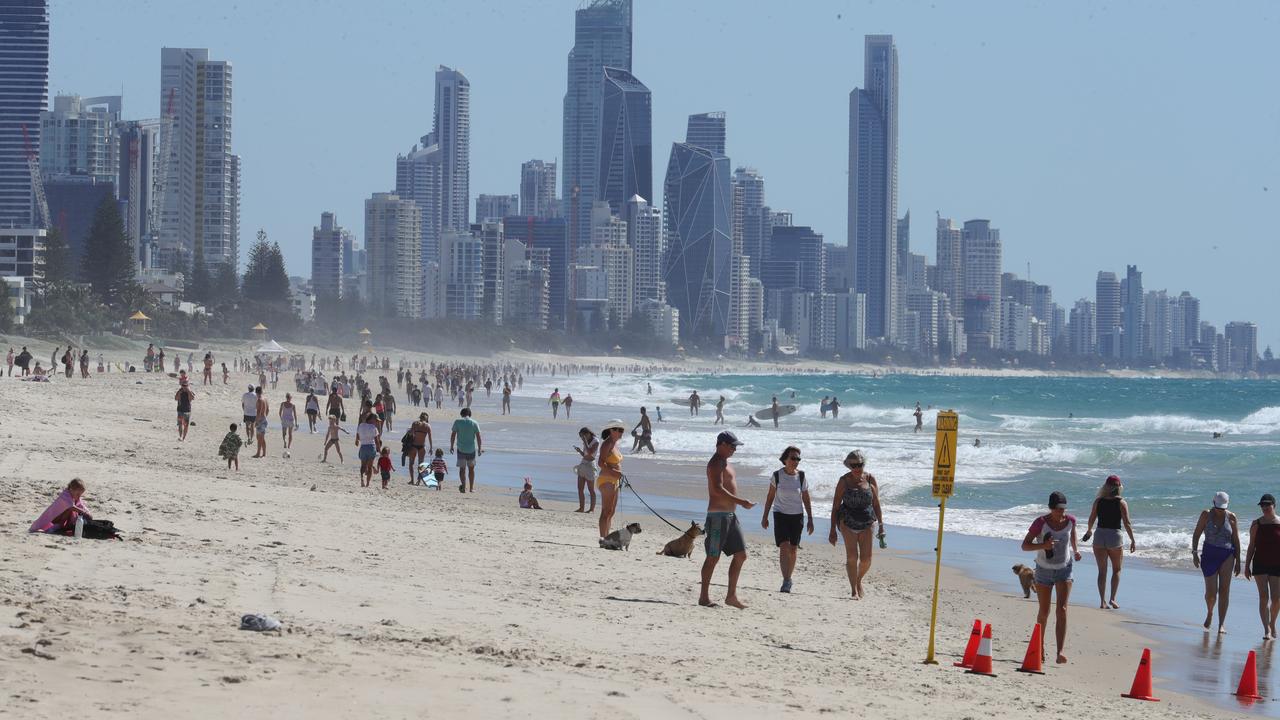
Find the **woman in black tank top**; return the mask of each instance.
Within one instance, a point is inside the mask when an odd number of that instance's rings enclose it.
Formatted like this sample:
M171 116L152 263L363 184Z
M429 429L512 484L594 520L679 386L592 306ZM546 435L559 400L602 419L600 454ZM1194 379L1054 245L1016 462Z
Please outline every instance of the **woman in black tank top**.
M1124 553L1121 531L1122 525L1128 536L1130 554L1137 548L1129 518L1127 502L1121 497L1123 486L1119 477L1111 474L1100 489L1092 507L1087 528L1081 541L1087 542L1093 537L1092 550L1098 567L1097 584L1101 609L1119 608L1116 598ZM1106 590L1108 565L1110 565L1111 586L1109 600Z

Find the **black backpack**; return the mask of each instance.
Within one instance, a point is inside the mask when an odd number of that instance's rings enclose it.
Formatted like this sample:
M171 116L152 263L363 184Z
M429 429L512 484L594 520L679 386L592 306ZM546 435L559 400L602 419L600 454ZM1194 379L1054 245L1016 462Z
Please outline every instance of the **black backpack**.
M82 533L82 537L86 539L120 539L120 534L111 520L92 519L85 521Z
M779 484L781 470L775 470L772 476L772 483L776 488ZM803 489L805 482L805 474L803 470L797 470L797 476Z

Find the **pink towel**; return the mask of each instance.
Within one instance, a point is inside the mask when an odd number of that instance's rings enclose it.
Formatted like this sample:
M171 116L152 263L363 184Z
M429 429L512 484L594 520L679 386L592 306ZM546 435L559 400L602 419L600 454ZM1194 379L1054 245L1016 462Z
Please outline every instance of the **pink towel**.
M73 508L81 512L88 512L86 507L82 501L73 499L69 490L64 489L54 501L29 528L29 532L45 532L53 527L53 520L67 510Z

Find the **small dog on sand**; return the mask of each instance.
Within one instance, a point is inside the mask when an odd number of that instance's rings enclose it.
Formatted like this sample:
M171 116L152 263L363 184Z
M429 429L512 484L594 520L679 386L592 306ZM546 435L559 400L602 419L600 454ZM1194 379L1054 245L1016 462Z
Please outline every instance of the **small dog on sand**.
M657 554L673 557L691 557L694 545L694 539L704 533L701 527L695 520L689 529L680 537L667 543Z
M641 533L641 526L637 523L631 523L624 528L611 532L607 537L599 539L599 546L604 549L617 550L628 550L632 535Z
M1018 576L1025 598L1030 598L1031 594L1031 589L1034 583L1034 570L1022 564L1017 564L1012 567L1013 573Z

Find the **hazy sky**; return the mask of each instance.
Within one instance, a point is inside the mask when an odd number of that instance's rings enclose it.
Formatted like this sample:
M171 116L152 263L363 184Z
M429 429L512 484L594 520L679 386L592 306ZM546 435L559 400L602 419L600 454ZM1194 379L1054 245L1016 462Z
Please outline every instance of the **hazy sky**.
M861 82L864 34L893 33L900 57L900 210L913 212L913 250L934 257L934 212L962 220L988 217L1002 233L1006 269L1053 286L1055 300L1066 307L1092 293L1096 271L1139 264L1147 289L1189 290L1202 299L1203 317L1217 324L1248 318L1260 324L1260 347L1280 344L1280 293L1273 278L1280 263L1280 91L1280 4L1268 2L1188 3L942 2L742 2L738 0L635 0L633 72L653 90L655 188L660 188L672 140L682 140L687 114L724 109L728 118L728 152L734 164L755 166L765 175L767 202L841 245L846 241L847 93ZM234 65L234 150L243 157L242 245L262 227L284 248L291 274L309 275L311 230L325 209L362 237L364 198L394 188L394 164L431 126L434 68L441 63L462 69L472 83L471 194L484 193L517 193L520 162L561 155L561 112L577 0L394 0L212 3L205 0L126 1L52 0L51 93L123 94L128 118L159 117L160 47L203 47Z

